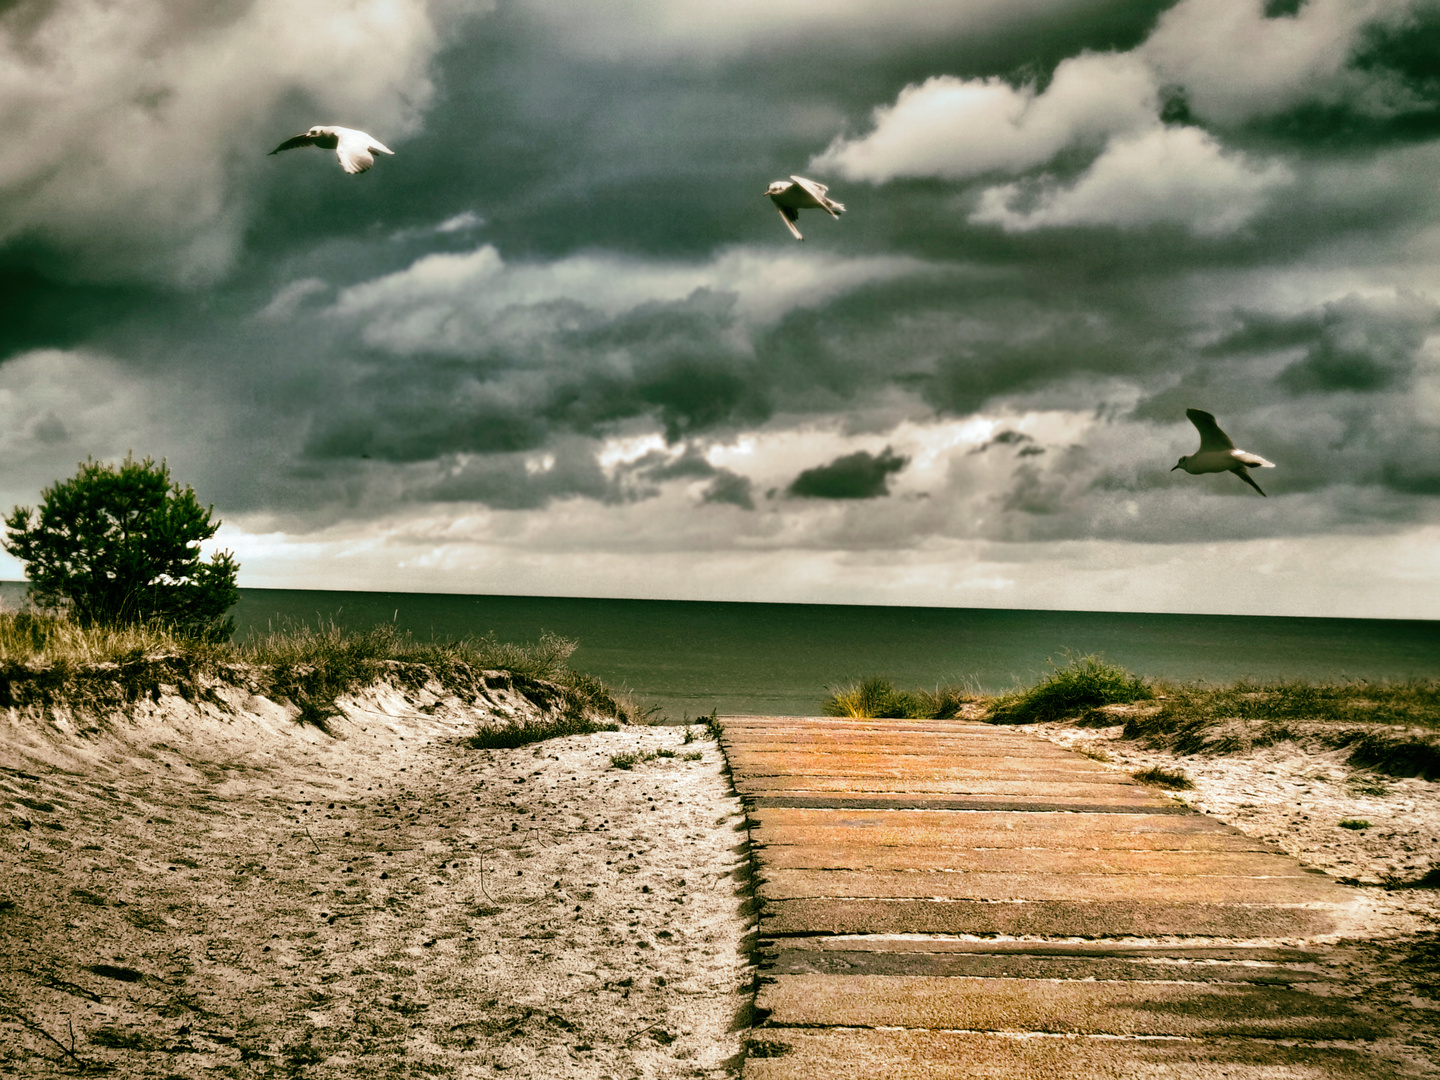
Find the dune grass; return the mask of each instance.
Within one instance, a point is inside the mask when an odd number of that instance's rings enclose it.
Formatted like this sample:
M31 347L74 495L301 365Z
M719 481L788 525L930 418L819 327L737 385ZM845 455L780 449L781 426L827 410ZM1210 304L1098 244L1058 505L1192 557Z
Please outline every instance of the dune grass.
M349 631L336 626L295 626L234 642L205 643L155 625L83 627L59 614L0 611L0 707L32 705L115 708L170 690L188 698L217 700L208 685L227 680L296 706L299 721L323 728L340 710L336 699L386 678L415 690L432 680L461 697L474 695L484 679L526 697L551 719L513 724L479 733L476 738L507 747L606 726L597 716L629 720L633 707L591 676L569 670L567 662L577 644L552 634L526 645L501 642L491 636L445 641L422 641L385 623L365 631Z
M1149 684L1125 669L1105 662L1100 656L1092 654L1078 656L1068 655L1064 666L1055 666L1051 673L1029 689L1018 689L992 699L987 718L991 723L1004 724L1044 723L1073 716L1098 707L1151 699L1154 694Z
M1290 741L1331 749L1346 749L1348 764L1389 776L1440 779L1440 679L1392 683L1359 681L1317 684L1297 682L1267 684L1244 682L1219 687L1185 684L1158 684L1157 708L1124 717L1123 737L1181 754L1221 754L1242 752Z
M920 690L898 691L889 680L872 676L836 690L823 701L822 710L825 716L864 718L948 719L958 716L964 703L978 699L978 695L957 687L938 687L933 691Z

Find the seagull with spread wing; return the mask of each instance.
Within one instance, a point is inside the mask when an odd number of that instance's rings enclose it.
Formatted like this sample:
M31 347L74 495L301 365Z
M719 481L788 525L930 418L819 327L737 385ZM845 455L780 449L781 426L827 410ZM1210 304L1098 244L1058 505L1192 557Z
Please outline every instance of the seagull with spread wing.
M789 181L776 181L771 183L764 195L770 198L779 211L787 227L797 240L804 240L795 223L800 209L823 209L836 218L845 211L844 205L827 197L827 186L793 174Z
M374 165L374 153L393 155L392 151L370 135L362 131L336 126L314 126L304 133L287 140L269 153L272 155L301 146L314 146L335 150L341 167L348 174L363 173Z
M1201 440L1200 449L1194 454L1180 457L1178 463L1170 470L1182 469L1191 474L1197 474L1230 471L1234 473L1264 497L1265 493L1246 471L1250 467L1276 467L1273 463L1257 455L1237 449L1234 443L1219 427L1212 413L1196 409L1186 409L1186 416L1198 430Z

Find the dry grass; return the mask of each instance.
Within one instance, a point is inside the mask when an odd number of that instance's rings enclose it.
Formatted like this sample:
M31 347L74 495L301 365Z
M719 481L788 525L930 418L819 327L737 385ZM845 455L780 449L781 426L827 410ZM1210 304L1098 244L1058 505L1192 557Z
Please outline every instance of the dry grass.
M500 683L536 704L548 717L544 724L518 724L477 735L497 746L513 746L561 735L603 729L604 718L641 719L641 710L629 699L618 700L598 679L567 669L576 643L550 634L527 646L501 642L490 636L450 641L421 641L386 624L356 633L331 625L317 629L300 625L233 643L207 644L154 625L122 627L82 626L60 615L0 611L0 707L123 709L145 697L156 699L168 691L190 699L218 701L212 688L221 681L245 686L254 692L294 704L299 721L323 728L339 711L337 698L384 680L415 688L434 680L451 693L471 698L483 683Z

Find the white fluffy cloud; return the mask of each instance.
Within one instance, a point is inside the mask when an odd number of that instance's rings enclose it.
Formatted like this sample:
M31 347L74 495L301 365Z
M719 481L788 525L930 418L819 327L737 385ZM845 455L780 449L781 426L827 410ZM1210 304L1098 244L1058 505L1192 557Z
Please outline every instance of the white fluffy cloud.
M1138 51L1165 83L1183 87L1193 112L1207 121L1226 124L1283 111L1309 98L1331 99L1343 96L1354 106L1356 94L1385 94L1385 89L1344 70L1362 29L1378 22L1398 22L1417 6L1416 0L1306 0L1292 17L1266 18L1263 0L1184 0L1163 14L1154 32ZM1383 111L1384 103L1378 99L1368 104Z
M1255 164L1238 152L1225 152L1214 137L1196 127L1156 127L1142 134L1117 137L1075 183L1069 187L1047 184L1030 207L1018 207L1024 193L1017 183L987 189L970 220L1018 232L1058 226L1105 225L1126 228L1162 223L1181 224L1200 236L1234 233L1261 210L1274 190L1291 182L1291 172L1280 163Z
M1087 54L1061 62L1043 94L1030 85L1016 88L997 78L965 80L941 75L902 90L894 106L875 109L873 132L858 139L839 138L811 162L812 170L834 170L848 179L882 183L897 177L936 176L958 180L997 172L1016 174L1044 164L1070 145L1101 144L1110 136L1156 124L1159 92L1150 68L1136 57L1123 54Z
M298 122L363 125L392 143L414 129L433 92L427 68L440 43L440 31L427 0L259 0L246 4L218 4L208 0L59 0L40 9L23 4L0 15L0 175L0 240L31 235L71 251L78 272L95 277L142 277L183 282L206 280L224 271L234 254L245 213L243 180L265 165L265 153ZM293 111L298 102L309 106L303 118Z

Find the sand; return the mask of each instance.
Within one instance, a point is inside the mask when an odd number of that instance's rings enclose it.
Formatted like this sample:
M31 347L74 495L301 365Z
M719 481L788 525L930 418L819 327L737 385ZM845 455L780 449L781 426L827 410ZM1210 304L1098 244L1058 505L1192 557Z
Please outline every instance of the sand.
M0 1058L19 1077L73 1075L79 1065L107 1065L117 1077L219 1076L716 1077L733 1074L751 1003L743 818L714 742L672 727L634 727L507 750L474 750L462 740L476 730L477 714L437 691L409 694L383 686L343 704L330 734L294 723L294 710L236 691L222 708L167 696L107 722L0 714L0 924L7 946L0 960ZM674 754L613 768L612 754Z

